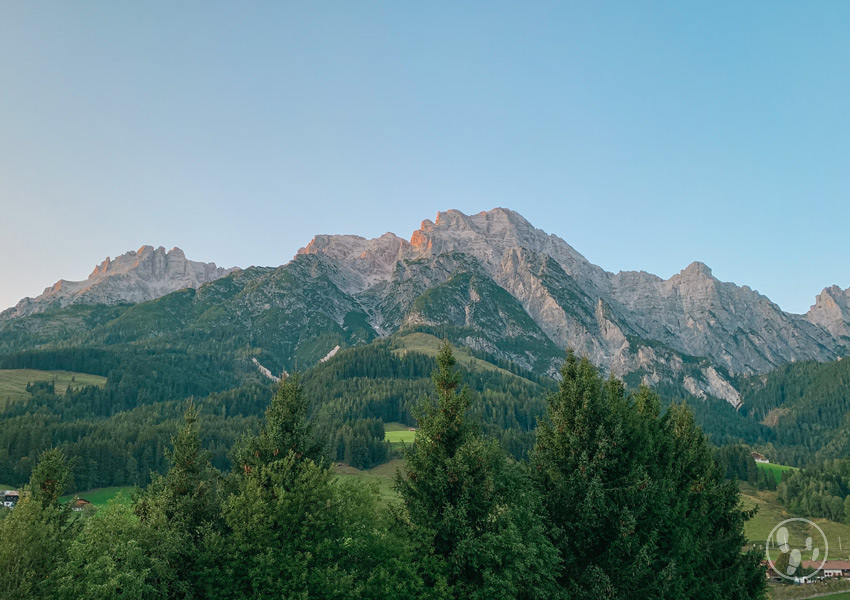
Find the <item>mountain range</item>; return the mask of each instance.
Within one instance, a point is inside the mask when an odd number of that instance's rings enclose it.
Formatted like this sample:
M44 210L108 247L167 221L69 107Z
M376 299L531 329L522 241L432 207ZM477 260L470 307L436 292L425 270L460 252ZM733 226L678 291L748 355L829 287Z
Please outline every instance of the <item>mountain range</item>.
M34 298L24 298L15 306L0 313L0 320L24 316L78 303L91 304L113 304L125 302L136 303L155 299L172 292L187 288L194 288L224 276L235 270L220 268L213 263L203 263L188 260L182 250L176 247L167 252L163 247L155 248L147 245L121 255L114 260L108 257L83 281L60 280L44 290L42 294Z
M829 361L845 356L850 342L850 290L826 287L806 315L789 314L755 290L716 279L708 267L696 261L667 280L643 271L609 272L590 262L565 241L534 227L517 212L500 208L468 216L455 209L439 213L434 221L427 220L407 239L388 233L372 240L353 235L316 235L288 264L275 268L222 269L213 264L189 261L181 250L145 247L98 266L85 282L60 281L35 299L26 299L0 314L0 354L42 348L155 342L184 348L209 334L217 347L252 358L274 372L315 364L336 350L406 331L432 333L537 374L556 374L568 346L629 383L668 385L696 397L715 396L737 406L740 402L738 379L801 360Z

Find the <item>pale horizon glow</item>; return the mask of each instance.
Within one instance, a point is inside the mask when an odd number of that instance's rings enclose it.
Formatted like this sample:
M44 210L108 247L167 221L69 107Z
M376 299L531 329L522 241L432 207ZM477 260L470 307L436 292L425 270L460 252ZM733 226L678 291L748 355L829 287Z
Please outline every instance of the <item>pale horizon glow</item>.
M470 214L500 206L519 212L535 226L564 239L589 260L609 271L644 270L668 279L695 260L707 264L718 279L755 288L790 313L804 313L827 285L849 288L850 84L845 61L850 52L850 5L843 2L718 2L702 6L673 3L397 3L165 3L46 3L5 3L0 14L0 311L62 279L83 280L105 259L145 245L182 248L189 259L225 266L283 265L316 234L354 234L369 238L391 231L406 239L422 220L453 207Z

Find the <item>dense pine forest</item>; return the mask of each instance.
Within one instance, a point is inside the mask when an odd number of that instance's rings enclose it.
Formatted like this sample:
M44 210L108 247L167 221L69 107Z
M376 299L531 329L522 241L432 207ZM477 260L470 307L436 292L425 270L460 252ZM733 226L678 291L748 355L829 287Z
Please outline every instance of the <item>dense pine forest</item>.
M167 467L165 451L188 398L201 405L201 439L216 469L231 469L230 451L242 432L256 432L274 384L258 372L250 354L216 353L207 337L195 348L172 348L151 342L95 347L53 345L44 349L15 352L0 356L0 369L44 369L88 373L105 377L105 385L58 390L48 382L32 384L25 399L0 398L0 482L17 486L27 482L40 452L56 446L72 459L73 491L116 485L148 485L153 473L164 473ZM392 451L384 441L382 424L393 422L414 426L414 407L428 390L435 359L421 340L436 346L439 340L426 332L411 330L400 335L341 350L331 359L304 371L302 381L309 402L308 411L328 460L367 469L392 458ZM842 361L831 363L796 363L767 375L739 380L744 404L738 411L725 401L709 398L688 400L688 406L714 446L741 445L763 453L774 462L812 469L850 454L845 416L850 408L850 362ZM495 438L514 460L526 459L534 445L536 422L545 413L546 397L558 385L551 377L536 375L481 352L459 347L460 366L470 391L470 412L488 436ZM658 385L663 407L685 396L678 390Z
M658 569L691 586L706 586L691 553L701 542L701 530L686 528L680 515L711 515L710 520L695 519L716 543L696 553L705 561L744 543L742 527L749 514L737 505L736 480L773 494L788 514L850 522L845 418L850 402L850 363L797 363L766 375L738 380L744 403L740 410L715 398L679 400L682 391L660 385L653 391L603 379L590 364L570 355L557 381L458 344L449 358L434 331L420 328L345 349L277 385L259 371L251 353L216 352L207 339L195 349L150 343L87 347L54 345L0 356L0 368L89 373L98 385L33 381L16 397L0 398L0 482L35 491L46 468L69 495L106 486L138 486L134 501L79 515L57 500L34 516L35 504L4 512L3 537L42 535L45 543L26 549L11 546L8 561L54 555L59 571L32 571L47 587L25 591L23 597L299 597L295 589L308 590L308 597L521 597L530 586L557 597L691 597L688 589L658 578ZM402 456L406 458L391 503L366 483L334 475L337 462L364 470ZM737 597L760 597L755 555L743 554L752 564L730 563ZM430 438L448 443L438 407L458 395L463 408L453 449L427 446ZM188 451L197 467L191 487L206 490L204 498L183 498L168 482L182 477L177 457ZM385 441L385 425L419 426L417 442L405 451ZM299 435L292 466L279 465L269 436ZM754 450L800 470L783 471L781 482L753 461ZM682 471L684 450L676 445L686 430L700 466ZM271 557L280 547L300 558L285 569ZM97 584L70 575L70 570L103 571ZM718 494L711 502L684 494L688 486ZM314 501L334 508L329 514L298 513ZM280 526L302 541L290 548L277 538ZM434 373L463 378L463 386L438 379L436 401ZM204 513L200 518L175 509L184 502ZM69 554L105 557L96 567ZM471 488L453 491L454 478L469 479ZM248 494L245 488L260 472L263 484ZM305 521L320 524L314 533L298 529ZM298 526L278 511L300 514ZM3 584L17 594L24 580ZM173 519L192 524L189 530L173 527ZM253 514L250 532L238 519ZM573 511L578 522L555 520ZM457 514L437 509L460 503ZM287 573L287 584L275 579L274 572ZM236 571L253 573L239 584ZM628 584L622 581L625 570L636 575ZM507 509L511 520L492 520ZM157 554L159 543L176 554ZM613 529L598 532L602 521Z
M212 464L223 471L230 468L229 450L242 432L255 432L274 384L259 374L250 361L202 353L176 351L166 352L131 347L105 350L66 349L24 352L0 357L0 368L62 369L105 375L107 384L68 390L61 397L49 385L33 387L27 401L0 401L0 481L17 485L27 480L39 452L56 446L73 458L74 491L114 485L148 485L151 472L163 473L166 467L165 450L186 399L192 397L202 406L202 444L210 451ZM430 387L430 375L436 364L433 356L406 350L392 339L341 351L336 357L305 372L302 381L309 402L309 410L328 459L367 469L388 459L382 423L399 422L414 426L413 409ZM551 378L518 373L464 353L469 363L464 370L471 397L471 412L489 435L496 437L514 458L524 458L533 445L535 422L545 412L545 396L556 386Z
M95 514L75 513L58 499L76 476L63 449L46 449L37 456L21 501L0 520L0 589L11 598L477 598L761 598L766 585L758 553L744 551L743 525L750 515L739 510L737 485L729 480L689 409L679 404L664 410L658 397L645 388L629 393L617 379L603 379L589 362L569 354L559 384L547 398L531 448L518 460L481 426L489 415L476 405L472 388L463 385L455 356L446 342L434 362L401 362L409 374L433 365L431 388L418 403L400 395L393 414L373 414L372 419L411 417L420 426L416 442L405 449L405 461L395 480L398 502L380 505L374 487L334 477L311 407L321 385L297 374L284 378L275 391L265 390L266 414L229 446L229 468L217 468L203 441L215 418L189 401L163 449L165 474L154 474L129 505L115 502ZM222 398L215 411L238 406L242 400ZM329 368L325 376L333 380L341 374ZM254 391L257 402L264 394L260 385ZM340 404L338 417L343 420L347 408Z

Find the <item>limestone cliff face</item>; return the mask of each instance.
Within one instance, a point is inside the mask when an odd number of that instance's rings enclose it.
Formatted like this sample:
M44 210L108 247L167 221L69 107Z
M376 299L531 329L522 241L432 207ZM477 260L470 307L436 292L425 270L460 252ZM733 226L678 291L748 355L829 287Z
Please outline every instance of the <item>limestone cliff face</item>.
M710 269L702 263L693 263L680 273L666 280L643 273L619 273L610 277L612 302L622 309L624 316L642 337L659 341L684 354L709 357L732 372L749 373L766 371L780 364L802 359L829 360L835 358L839 347L830 333L799 316L786 313L768 299L747 287L719 281L713 277Z
M850 336L850 293L828 287L807 316L787 314L756 290L717 280L707 266L697 261L667 280L645 272L608 272L591 263L562 239L536 228L515 211L499 208L469 216L455 210L439 213L434 221L426 219L407 241L389 233L372 241L352 236L318 236L299 253L318 255L339 266L336 284L359 300L381 334L419 323L438 323L437 310L427 319L414 306L425 293L464 271L484 276L509 295L533 324L534 336L542 334L553 348L571 347L620 376L639 372L647 382L672 377L696 395L711 394L737 404L737 393L727 379L732 375L764 372L784 363L800 360L832 360L845 353L843 336ZM458 311L469 313L474 302L458 292L450 296L452 305L444 311L444 322L460 324ZM476 344L491 351L503 330L479 331ZM506 351L505 356L531 366L535 361ZM705 359L696 367L689 368L681 356Z
M845 340L850 340L850 289L843 290L834 285L823 290L817 297L815 302L806 315L808 321L829 331L834 337Z
M182 250L177 248L167 251L162 247L143 246L136 251L130 251L112 260L108 258L95 268L85 281L60 280L36 298L25 298L14 307L0 313L0 318L7 319L42 312L50 308L61 308L73 304L114 304L124 302L136 303L155 299L177 290L198 287L202 284L223 277L235 269L218 268L214 263L204 263L188 260Z
M267 271L251 271L252 283L220 311L251 334L257 344L281 353L296 353L305 344L319 359L333 349L411 328L429 328L471 347L514 362L539 373L556 374L567 346L588 357L596 364L632 383L671 384L679 391L722 398L737 406L740 400L734 386L735 376L766 372L781 364L801 360L831 360L844 355L850 342L850 290L825 288L807 315L790 315L753 289L718 280L707 266L697 261L667 280L645 272L610 273L588 261L565 241L534 227L515 211L499 208L468 216L455 209L439 213L434 221L426 219L408 240L390 233L372 240L352 235L318 235L285 266ZM86 282L59 282L36 299L26 299L0 317L8 319L75 303L141 302L221 278L230 270L187 260L180 250L145 247L98 266ZM213 302L206 292L241 278L235 275L198 291L196 301ZM274 358L285 364L289 355Z

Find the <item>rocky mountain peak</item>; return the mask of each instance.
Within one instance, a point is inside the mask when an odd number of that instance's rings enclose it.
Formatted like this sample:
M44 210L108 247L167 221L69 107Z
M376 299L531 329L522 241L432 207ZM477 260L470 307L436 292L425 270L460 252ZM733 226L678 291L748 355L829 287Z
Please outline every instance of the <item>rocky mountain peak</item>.
M432 241L432 251L435 246L456 251L466 248L474 249L479 248L503 249L520 246L536 249L550 236L541 230L534 228L529 222L516 212L501 207L471 215L467 215L454 209L438 213L434 222L427 220L423 221L420 230L414 233L411 240L419 237Z
M167 254L175 259L185 259L185 255L181 249L175 247L167 253L163 247L155 248L149 245L143 245L137 250L133 251L129 251L115 258L107 257L101 264L97 265L88 277L89 280L100 278L104 276L118 272L125 272L136 267L144 261L157 254L164 258Z
M839 342L817 320L786 314L770 300L747 287L718 280L707 265L697 260L667 280L642 271L610 273L591 263L562 239L535 227L517 212L501 208L469 215L455 209L437 213L435 220L425 219L406 243L391 234L371 241L355 236L318 236L301 252L321 254L333 262L329 274L340 288L361 303L378 331L385 332L412 322L442 323L441 319L466 327L485 314L481 294L460 285L459 273L473 272L507 293L503 302L515 302L538 333L558 348L573 347L595 363L621 375L641 369L656 380L659 370L681 379L688 368L679 356L704 357L704 365L689 375L692 389L737 403L737 395L714 365L731 373L764 372L780 364L801 359L830 360L841 351ZM452 298L431 309L404 315L422 293L441 285ZM505 332L500 325L466 338L468 343L494 353ZM821 300L822 306L850 306L844 292L832 289ZM496 324L515 309L504 304L486 317ZM527 365L533 362L532 354L505 354L510 359ZM829 316L836 324L850 322L850 310L845 314Z
M291 262L274 273L289 269L285 287L271 275L267 287L257 285L255 307L267 307L277 303L284 312L294 306L292 298L306 290L290 325L294 332L305 328L304 314L315 314L345 331L348 315L357 313L376 335L386 335L409 325L454 326L465 331L462 343L543 372L556 373L562 351L569 346L617 375L636 374L650 382L677 381L693 394L710 394L737 403L729 375L763 372L795 360L831 360L845 354L850 344L850 291L834 286L824 289L807 315L790 315L750 288L717 279L703 262L694 262L667 280L640 270L611 273L591 263L561 238L537 228L513 210L497 208L470 215L454 209L437 213L435 220L425 219L407 241L390 232L371 240L357 235L316 235ZM180 249L145 246L99 264L85 282L60 280L36 299L26 299L0 316L0 320L75 303L140 302L215 279L229 272L210 264L190 262Z
M73 304L113 304L121 302L141 302L151 300L181 289L196 288L204 283L215 280L235 270L216 267L215 263L205 263L187 260L181 248L174 247L168 252L162 246L155 248L149 245L143 245L137 250L127 252L114 258L108 257L95 267L86 280L80 281L59 280L35 298L24 298L14 307L0 313L0 319L7 319L45 311L50 308L60 308Z
M340 271L336 283L348 292L361 291L380 281L385 281L389 279L396 262L403 256L410 244L405 240L389 232L377 238L369 239L354 235L316 235L306 247L299 249L297 255L320 255L336 264Z
M342 260L352 260L365 258L370 255L384 254L388 251L397 252L409 243L392 233L388 232L377 238L369 239L355 235L330 235L324 234L316 235L307 246L298 250L297 254L323 254L333 259Z
M714 278L711 269L705 264L698 261L694 261L683 270L681 271L681 275L691 278Z
M415 257L434 256L446 253L459 252L476 256L491 273L497 272L506 253L518 248L550 256L559 262L571 276L575 276L594 287L606 276L603 270L593 265L561 238L536 228L517 212L503 208L496 208L468 216L457 209L438 213L435 221L424 220L420 228L411 235L411 250Z
M850 300L850 289L843 290L836 284L823 289L806 315L807 320L826 329L833 335L840 338L850 338Z

